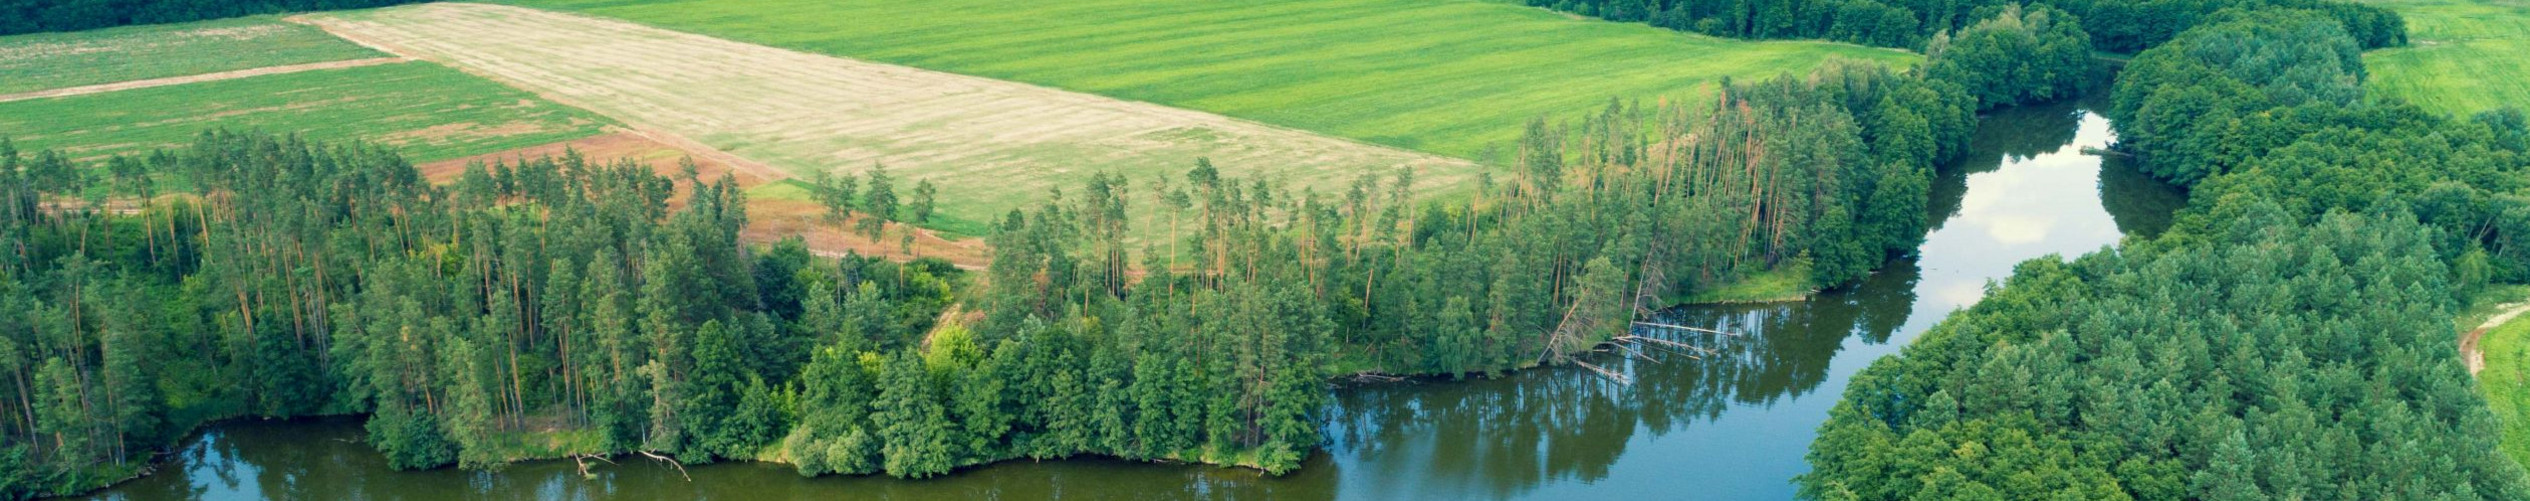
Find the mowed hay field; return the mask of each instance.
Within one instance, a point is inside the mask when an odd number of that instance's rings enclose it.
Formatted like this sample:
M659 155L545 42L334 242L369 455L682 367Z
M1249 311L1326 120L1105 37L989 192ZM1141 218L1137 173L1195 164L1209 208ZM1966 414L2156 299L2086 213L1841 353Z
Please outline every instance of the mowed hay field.
M75 158L88 160L187 144L199 132L213 127L295 134L314 139L367 141L393 146L417 162L479 154L596 135L609 122L602 117L540 100L529 94L428 62L407 62L342 69L320 70L101 93L0 103L0 136L10 136L22 150L58 149Z
M330 31L410 56L438 61L618 119L638 129L663 131L798 175L820 170L858 173L884 162L905 190L919 179L939 185L942 209L932 226L973 235L1009 210L1042 202L1051 188L1078 189L1094 172L1118 172L1138 185L1160 175L1178 179L1200 157L1208 157L1228 175L1262 175L1292 188L1337 192L1361 174L1414 166L1422 187L1466 186L1478 167L1466 161L1281 128L1204 113L1023 84L805 53L663 30L615 20L508 6L442 3L304 16Z
M1036 84L1217 113L1273 124L1465 158L1516 139L1523 122L1539 116L1574 116L1614 98L1701 97L1722 76L1758 78L1801 73L1832 56L1903 64L1919 58L1900 51L1815 42L1744 42L1680 33L1641 25L1590 20L1489 0L929 0L505 0L523 5L566 9L740 41Z
M379 53L327 34L313 27L288 23L269 16L252 17L190 23L127 27L68 33L51 33L0 37L0 95L61 88L286 65L382 57Z
M2412 43L2407 47L2378 50L2366 54L2364 59L2369 72L2369 84L2380 94L2398 97L2436 111L2463 116L2500 107L2530 108L2530 0L2373 0L2366 3L2392 8L2406 18Z

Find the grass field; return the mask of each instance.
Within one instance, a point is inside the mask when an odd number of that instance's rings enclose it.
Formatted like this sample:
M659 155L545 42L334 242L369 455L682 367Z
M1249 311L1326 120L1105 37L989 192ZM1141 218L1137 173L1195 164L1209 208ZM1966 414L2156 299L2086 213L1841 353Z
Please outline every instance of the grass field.
M2516 461L2530 465L2530 315L2524 315L2487 332L2480 342L2486 358L2486 370L2477 374L2479 388L2502 425L2502 450Z
M370 141L395 146L416 162L471 155L596 135L609 121L586 112L542 101L527 93L427 62L411 62L353 68L292 73L77 96L0 103L0 134L10 135L22 150L59 149L76 158L88 159L185 144L205 128L224 127L300 134L313 139Z
M2371 84L2378 94L2399 97L2433 110L2462 116L2503 106L2530 107L2530 0L2368 0L2372 4L2392 8L2406 18L2410 30L2411 46L2380 50L2365 54Z
M1473 0L1192 0L1151 3L1145 0L940 0L921 2L877 0L506 0L529 6L567 9L746 42L1029 83L1210 112L1378 143L1467 158L1516 138L1522 122L1546 114L1566 115L1601 106L1610 98L1698 97L1722 76L1751 78L1803 72L1830 56L1904 63L1918 57L1898 51L1812 42L1744 42L1678 33L1643 25L1587 20L1501 2Z
M2530 465L2530 315L2523 315L2490 329L2477 339L2475 346L2483 355L2483 371L2476 374L2477 385L2501 423L2502 450L2516 461ZM2455 318L2457 332L2466 333L2477 329L2501 312L2530 300L2530 285L2494 285L2471 298ZM2464 353L2472 346L2463 334L2461 347Z
M1136 186L1162 175L1174 178L1206 156L1230 175L1264 175L1292 187L1336 193L1361 173L1412 165L1425 186L1465 185L1477 168L1464 161L1227 118L1222 116L1022 84L806 53L674 32L590 16L484 4L430 4L366 11L310 15L305 19L342 35L408 55L445 63L643 128L681 136L776 169L802 175L819 170L857 172L883 162L908 185L918 178L940 185L944 218L933 227L972 235L1004 212L1043 201L1049 188L1076 189L1097 171L1125 174Z
M127 27L68 33L53 33L0 37L0 95L13 93L264 67L378 57L385 55L340 39L312 27L283 22L271 16L252 17L190 23Z

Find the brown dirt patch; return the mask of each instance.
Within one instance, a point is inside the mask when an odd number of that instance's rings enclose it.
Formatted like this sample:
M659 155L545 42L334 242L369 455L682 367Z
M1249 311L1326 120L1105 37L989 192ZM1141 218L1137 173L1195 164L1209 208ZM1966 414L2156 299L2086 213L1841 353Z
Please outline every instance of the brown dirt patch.
M823 256L834 257L848 252L868 256L877 256L899 261L907 261L920 257L939 257L965 269L980 269L989 264L990 252L980 239L947 240L928 229L915 228L916 238L911 253L907 253L900 240L905 225L891 225L884 236L875 241L850 232L851 222L831 223L824 221L824 208L807 201L751 199L748 208L749 225L741 232L741 238L751 242L771 243L793 236L803 237L811 250Z
M928 230L918 230L913 252L906 253L899 240L903 226L894 226L877 242L849 232L851 222L831 223L825 221L823 208L809 201L750 198L748 206L749 226L741 232L742 240L757 243L771 243L795 236L802 237L810 249L823 256L838 256L848 252L904 261L917 257L939 257L965 268L980 268L989 262L990 252L979 239L947 240ZM569 151L601 163L627 159L652 167L653 171L669 177L680 176L680 160L693 156L701 179L712 180L728 174L742 187L751 188L780 180L767 178L755 170L739 168L723 153L711 155L684 149L635 131L619 131L597 136L456 159L420 164L416 166L425 178L435 183L453 182L470 163L480 162L488 164L560 156ZM689 185L679 183L679 193L670 204L680 204Z
M379 137L378 140L385 143L398 145L419 142L427 143L443 141L456 137L473 135L478 136L484 135L499 136L529 134L543 131L544 127L535 123L522 121L487 127L481 124L472 122L463 122L437 125L421 129L396 132Z

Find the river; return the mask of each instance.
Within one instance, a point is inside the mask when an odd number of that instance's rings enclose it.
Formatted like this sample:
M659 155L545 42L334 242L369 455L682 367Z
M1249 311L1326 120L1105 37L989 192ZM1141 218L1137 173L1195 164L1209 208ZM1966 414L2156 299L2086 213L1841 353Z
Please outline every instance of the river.
M1274 499L1789 499L1809 442L1855 372L1900 348L1955 309L1971 305L2020 261L2052 254L2073 256L2115 244L2125 232L2158 233L2184 195L2112 160L2081 153L2113 142L2109 122L2078 103L2001 110L1986 117L1964 162L1943 168L1932 197L1934 228L1915 258L1895 262L1860 285L1797 303L1679 307L1663 313L1664 322L1716 329L1741 335L1686 334L1683 339L1715 351L1703 357L1664 356L1657 363L1608 356L1598 361L1635 379L1625 386L1579 368L1540 368L1497 378L1358 386L1338 390L1328 415L1326 448L1293 474L1273 478L1250 470L1099 459L1006 462L925 480L855 477L802 478L786 465L731 463L692 467L690 477L664 464L636 457L592 465L586 478L572 461L536 461L487 472L448 469L396 473L364 443L359 420L236 421L209 427L182 445L157 473L93 495L110 500L243 499L1176 499L1199 498Z

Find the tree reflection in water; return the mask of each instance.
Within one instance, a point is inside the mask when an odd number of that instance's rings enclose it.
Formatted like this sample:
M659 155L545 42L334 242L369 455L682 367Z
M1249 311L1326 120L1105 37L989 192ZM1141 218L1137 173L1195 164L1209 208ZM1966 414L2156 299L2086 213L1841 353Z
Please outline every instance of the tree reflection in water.
M1329 415L1329 455L1344 479L1375 479L1379 486L1347 485L1343 492L1379 498L1500 498L1567 491L1571 485L1634 494L1663 494L1656 489L1724 489L1698 492L1702 497L1789 497L1789 479L1807 468L1797 459L1850 373L1896 348L1953 309L1972 304L1987 280L2004 276L2021 260L2053 254L2072 255L2116 242L2121 222L2163 220L2185 197L2166 185L2118 178L2126 168L2080 152L2112 141L2106 121L2073 102L2007 111L1988 117L1965 162L1943 170L1930 209L1938 222L1921 259L1902 259L1857 286L1794 303L1692 306L1665 311L1654 321L1743 334L1729 337L1673 329L1639 328L1637 334L1660 335L1718 351L1693 357L1667 353L1650 362L1610 352L1590 361L1629 375L1636 384L1625 386L1586 370L1571 368L1529 370L1490 380L1353 387L1337 393L1338 407ZM1731 463L1733 454L1750 463L1734 469L1760 478L1734 478L1686 462ZM1638 478L1644 470L1665 471L1670 478ZM1788 419L1803 422L1753 425L1743 421ZM1714 437L1734 433L1773 433L1762 437ZM1616 469L1628 471L1622 481L1605 482ZM1713 431L1724 420L1741 420Z

